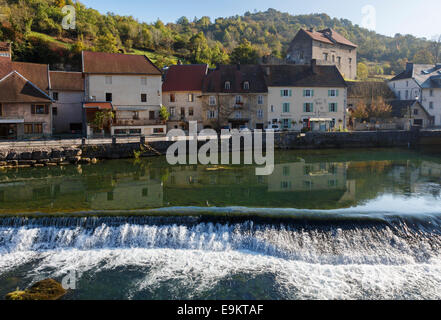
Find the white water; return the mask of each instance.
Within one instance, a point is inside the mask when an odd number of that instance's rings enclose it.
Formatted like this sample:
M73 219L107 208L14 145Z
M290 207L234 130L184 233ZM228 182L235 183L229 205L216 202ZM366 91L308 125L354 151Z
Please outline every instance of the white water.
M26 273L30 281L50 277L61 278L71 270L83 273L83 277L108 272L123 273L135 269L139 274L130 278L123 288L125 298L133 298L144 292L154 292L166 287L170 298L192 299L208 293L226 281L233 279L235 275L244 274L251 280L265 275L273 278L272 286L278 298L293 299L441 299L441 236L439 232L439 221L435 220L417 226L398 221L388 224L378 222L367 225L362 222L347 223L340 227L301 225L255 225L251 222L236 224L199 223L193 219L183 219L175 224L163 224L149 218L129 219L124 223L122 219L98 219L24 220L0 226L0 276L29 264L33 267Z

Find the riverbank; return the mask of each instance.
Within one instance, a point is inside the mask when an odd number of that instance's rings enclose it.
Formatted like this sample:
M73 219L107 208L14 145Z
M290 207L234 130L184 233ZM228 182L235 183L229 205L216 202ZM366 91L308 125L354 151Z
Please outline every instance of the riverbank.
M52 166L74 164L95 164L98 160L117 159L124 159L165 155L168 149L174 142L166 137L160 138L156 138L101 139L98 144L93 141L89 142L81 141L51 141L43 143L39 142L31 142L26 146L22 144L16 146L5 143L0 143L0 168L20 168ZM275 150L353 148L368 148L415 147L423 145L441 145L441 131L379 131L377 132L361 132L333 133L313 132L302 134L295 132L283 132L275 134ZM204 145L206 141L198 141L198 147Z

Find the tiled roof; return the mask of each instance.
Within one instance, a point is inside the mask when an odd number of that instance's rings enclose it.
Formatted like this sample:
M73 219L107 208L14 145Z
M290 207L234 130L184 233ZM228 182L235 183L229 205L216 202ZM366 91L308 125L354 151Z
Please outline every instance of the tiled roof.
M330 28L318 31L313 31L302 29L305 33L313 39L324 43L332 44L336 43L357 48L357 45L348 40L343 36L336 31Z
M109 53L83 51L83 73L102 74L131 74L154 75L162 75L161 71L145 56L141 55L132 55Z
M203 84L203 92L230 93L264 93L268 92L263 71L259 65L220 65L216 70L212 70L205 78ZM244 89L244 83L249 81L249 89ZM230 89L225 89L225 83L230 82Z
M417 103L426 114L427 116L431 117L431 116L427 111L418 101L414 100L393 100L388 102L387 102L392 108L392 116L400 118L404 116L409 112L409 108L414 106Z
M84 91L84 80L81 72L70 72L50 71L50 76L51 88L52 90L67 91Z
M162 89L163 92L178 91L202 91L202 87L204 78L208 71L208 65L174 65L169 68L166 74Z
M346 87L347 85L344 79L336 66L330 66L316 65L314 73L311 66L301 65L270 65L262 67L266 69L266 81L268 86L279 87L289 86L292 87Z
M39 64L19 62L14 62L4 59L0 59L0 79L11 73L12 71L16 71L22 75L34 84L40 89L48 93L49 86L48 73L48 66L44 64Z
M112 110L112 103L108 102L90 102L84 104L84 108L98 109L103 110Z
M390 81L394 81L408 79L413 79L423 88L441 88L441 65L439 64L435 65L419 64L408 63L405 70L390 80Z
M37 88L30 82L24 77L15 71L13 71L8 75L4 77L0 81L0 102L5 103L50 103L51 99L44 93Z

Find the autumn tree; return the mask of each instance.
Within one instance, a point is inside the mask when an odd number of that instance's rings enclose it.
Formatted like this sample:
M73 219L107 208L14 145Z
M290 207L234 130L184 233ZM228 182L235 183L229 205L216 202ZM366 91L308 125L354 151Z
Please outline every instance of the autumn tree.
M364 119L367 119L369 116L366 104L363 100L360 100L357 104L355 109L352 112L352 117L360 121Z
M118 52L117 40L116 39L110 32L106 34L98 37L97 42L95 47L95 51L101 52L116 53Z
M256 64L259 57L257 50L256 50L248 40L244 40L239 46L235 48L231 54L231 63L236 64Z
M369 70L366 64L361 62L359 62L357 68L357 78L360 80L365 80L368 78L369 74Z
M372 103L369 109L369 117L372 118L380 119L389 118L391 115L392 111L392 107L384 101L384 99L380 96L379 95Z

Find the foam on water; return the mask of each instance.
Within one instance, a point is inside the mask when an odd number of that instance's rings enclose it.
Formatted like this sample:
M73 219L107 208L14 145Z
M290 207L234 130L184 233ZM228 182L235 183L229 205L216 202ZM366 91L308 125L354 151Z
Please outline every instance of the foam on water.
M239 281L233 277L242 274L251 279L264 275L274 279L273 288L277 293L277 298L296 299L410 299L414 298L441 299L441 220L435 217L425 222L400 219L374 222L361 220L334 223L306 222L260 224L249 222L226 223L222 222L204 222L196 218L134 218L4 219L0 221L0 274L12 273L26 265L33 266L26 274L29 279L36 280L48 277L60 278L72 270L91 276L109 272L137 272L122 288L125 298L135 298L146 292L154 292L166 287L171 298L191 299L205 296L225 281Z

